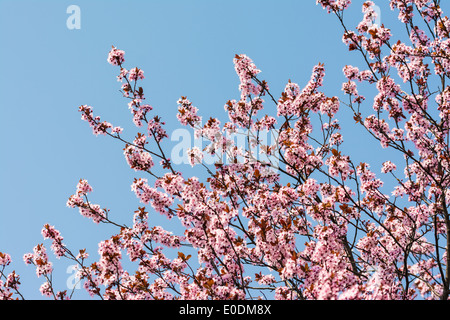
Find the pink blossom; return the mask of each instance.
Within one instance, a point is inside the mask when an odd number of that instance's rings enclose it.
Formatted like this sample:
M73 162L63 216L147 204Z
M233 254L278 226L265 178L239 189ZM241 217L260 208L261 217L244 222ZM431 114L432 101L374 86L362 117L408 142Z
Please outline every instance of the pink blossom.
M46 251L46 249L41 243L33 248L33 253L31 253L25 254L23 258L26 264L31 264L35 265L36 269L36 273L38 277L42 276L43 275L49 275L53 270L52 264L49 260L48 262L48 257Z
M64 257L77 262L77 273L88 293L102 299L239 299L256 298L295 299L353 300L390 299L449 299L450 293L447 259L449 247L446 241L450 200L450 156L448 150L450 115L450 89L444 83L431 81L432 72L440 80L450 76L450 21L436 5L426 0L390 0L390 6L398 12L399 18L407 27L407 43L398 40L387 26L374 24L377 17L373 1L366 1L362 6L362 19L353 31L348 26L345 11L350 4L350 0L318 0L317 4L336 16L344 27L342 40L351 52L360 56L355 65L346 65L342 70L346 79L341 88L346 99L326 94L323 88L325 76L325 64L317 63L304 87L288 79L279 97L261 77L261 72L246 54L235 55L233 62L239 81L239 98L225 100L226 123L212 116L204 125L198 109L184 95L177 103L180 125L192 127L196 139L205 139L208 144L205 148L195 147L185 150L190 164L206 171L206 176L193 177L181 172L167 155L170 151L164 140L169 135L156 107L145 104L144 88L129 84L144 79L144 73L139 67L128 70L123 67L124 52L113 47L108 56L108 63L119 66L120 90L127 103L138 132L130 139L121 135L123 129L100 119L87 104L79 108L83 120L88 122L94 134L101 134L123 144L125 160L137 176L130 186L141 206L130 211L131 224L120 221L127 216L109 214L109 210L91 202L92 186L82 178L66 204L94 222L110 226L113 233L98 244L98 256L87 255L86 250L70 251L58 230L47 222L41 230L42 236L51 241L51 248L57 257ZM379 142L383 148L394 151L405 160L395 163L387 152L380 173L393 173L380 179L372 170L365 153L347 153L358 144L347 145L345 134L348 125L354 125L370 139L363 143ZM68 299L67 292L53 289L53 266L42 243L23 257L25 263L35 267L37 276L46 278L40 290L43 295L57 299ZM19 295L20 276L6 270L11 264L11 256L0 253L0 298L9 300ZM340 121L336 118L344 105L355 121ZM246 132L245 146L229 136ZM416 18L423 18L431 28L420 29ZM214 163L208 164L202 152L218 158ZM268 130L275 142L265 141L263 134ZM369 103L358 91L374 95ZM219 149L228 157L221 159Z
M339 104L339 99L336 97L331 97L333 98L328 98L320 104L320 112L327 115L331 118L332 117L338 112L340 103Z
M386 173L396 170L396 165L390 161L387 161L383 163L383 166L381 170L384 173Z
M358 96L358 93L356 83L352 81L347 81L349 82L344 82L342 85L342 92L343 90L346 94L355 95L353 96Z
M162 126L166 123L161 121L161 120L162 119L157 116L155 116L155 117L149 120L148 121L148 128L149 134L153 136L157 142L159 142L163 139L168 137L168 135L166 131Z
M111 131L112 133L116 133L119 134L123 132L123 128L119 127L113 127Z
M88 193L92 192L93 189L92 188L89 184L87 180L83 179L80 179L79 183L77 185L77 195L80 196L84 196Z
M134 81L144 79L144 71L136 67L136 68L131 69L128 74L128 77L130 81Z
M96 116L94 118L92 107L87 105L83 105L79 107L79 111L83 113L82 114L81 119L88 122L93 131L93 134L97 135L102 134L102 135L106 135L108 130L114 127L113 126L112 124L106 121L100 122L100 117Z
M12 260L11 259L10 255L9 254L0 252L0 266L6 266L10 264Z
M161 213L171 215L171 214L166 211L166 208L171 206L173 200L168 196L164 193L159 191L154 188L150 187L147 183L148 183L147 179L136 179L132 185L131 188L135 193L142 203L146 204L151 203L152 207L157 211Z
M19 289L20 282L20 278L19 275L16 274L15 271L13 271L7 276L5 286L12 289L17 290Z
M199 148L195 146L187 150L187 155L189 162L192 167L196 164L199 163L201 163L203 158L203 154Z
M131 145L129 145L124 148L124 154L127 162L131 169L133 169L136 171L147 171L151 169L154 165L153 160L149 152L147 152L141 149Z
M52 250L58 258L64 255L65 251L64 244L62 243L63 239L63 237L61 236L59 231L54 228L54 226L50 226L49 224L45 224L41 232L44 238L45 239L49 239L53 240L51 248Z
M192 103L185 97L183 97L177 101L178 105L179 105L178 109L179 113L177 115L178 120L179 120L182 125L188 125L193 126L201 122L201 118L197 114L198 109L196 107L192 106Z
M346 9L347 8L348 8L351 3L351 0L316 0L316 4L321 4L324 9L327 9L328 13L333 12L341 11Z
M129 71L127 69L123 68L121 68L119 76L117 76L117 80L120 82L122 82L124 78L128 75ZM124 86L129 86L128 84L124 84ZM122 88L124 88L123 86Z
M255 65L251 59L244 54L236 55L233 61L235 66L235 70L239 77L240 81L239 89L241 92L241 100L245 100L249 95L258 95L263 93L264 88L260 87L259 85L255 85L252 81L253 77L254 77L261 72Z
M39 290L43 296L50 297L54 296L53 295L53 291L51 286L49 282L45 282L40 286Z
M102 221L106 218L108 210L106 209L101 209L99 205L95 204L91 204L87 199L87 193L92 192L92 188L85 179L81 179L77 185L77 193L70 196L66 204L69 207L74 208L78 208L81 215L88 218L92 218L95 223L98 223ZM45 227L44 225L43 236L51 238L52 235L59 243L62 238L59 238L59 233L52 227L46 225Z

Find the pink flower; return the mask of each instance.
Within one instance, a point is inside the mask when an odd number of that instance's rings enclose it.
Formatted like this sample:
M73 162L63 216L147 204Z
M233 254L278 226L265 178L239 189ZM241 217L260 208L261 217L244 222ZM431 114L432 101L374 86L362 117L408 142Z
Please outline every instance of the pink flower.
M159 142L163 139L168 137L166 130L162 127L165 123L166 122L162 122L160 117L156 116L155 117L149 120L148 121L148 130L149 134L153 136L157 142Z
M352 94L350 95L358 96L358 93L356 83L352 81L347 81L349 82L344 82L342 85L342 91L343 91L347 94Z
M100 205L97 204L83 203L83 205L79 207L79 211L81 215L87 218L92 218L93 222L98 224L100 222L104 221L107 215L108 210L106 209L101 209Z
M135 179L134 183L132 184L131 188L135 193L142 203L146 204L151 203L152 207L157 211L163 214L167 214L170 218L173 215L165 210L172 205L173 201L169 196L164 193L157 190L149 186L147 179Z
M31 253L26 253L28 254L24 254L23 259L26 265L27 264L32 264L33 262L33 254Z
M130 167L136 171L147 171L151 169L154 165L153 160L150 154L140 148L130 145L129 145L124 148L124 153L126 160Z
M351 0L316 0L316 4L320 4L323 8L327 10L328 13L333 12L342 11L349 7L350 3L351 5Z
M144 71L136 67L136 68L131 69L129 72L129 79L130 81L134 81L142 79L144 79Z
M120 50L113 46L109 53L107 61L111 64L114 65L120 65L125 61L124 58L124 51Z
M73 196L70 196L66 204L69 207L73 208L81 206L83 204L83 200L80 196L76 195L71 195Z
M11 259L10 255L9 254L0 252L0 266L6 266L10 264L12 260Z
M38 277L42 276L43 275L48 275L53 271L52 264L52 263L48 261L48 257L46 251L46 249L41 243L33 248L33 253L24 254L23 259L26 264L31 264L35 265L36 269L36 273Z
M120 82L122 82L125 77L127 76L129 71L127 69L123 68L121 68L119 76L117 76L117 80ZM127 82L126 84L123 85L125 86L129 86ZM124 89L124 87L121 88Z
M111 131L112 133L116 133L119 134L123 132L123 128L119 127L113 127Z
M339 99L336 97L331 97L333 98L328 98L324 100L324 101L320 103L320 112L327 115L331 118L332 117L338 112L340 103L339 104Z
M50 226L49 224L45 224L41 232L45 240L46 239L51 239L53 242L51 248L56 256L59 258L65 254L65 248L63 242L62 244L63 238L62 236L61 236L59 231L54 228L54 226Z
M19 275L16 274L15 271L13 271L7 276L7 280L6 281L5 286L12 289L17 290L20 284L20 279ZM1 288L1 284L0 286Z
M87 194L88 193L92 192L93 189L92 188L89 184L87 180L83 179L80 179L79 183L77 185L77 195L79 196L83 196Z
M386 173L391 172L391 171L396 170L396 165L390 161L386 161L385 163L384 161L381 171L382 173Z
M192 167L196 164L201 163L203 158L203 154L199 148L195 146L194 147L187 150L187 155L189 162Z
M329 166L329 174L332 176L339 176L344 180L346 180L350 174L351 175L354 172L352 168L351 170L350 163L350 158L347 156L343 156L335 150L334 149L333 155L329 158L327 159L325 163Z
M85 251L87 250L83 249L81 250L80 250L76 257L78 259L79 259L83 260L88 258L89 256L89 254Z
M179 121L182 125L187 125L194 126L200 123L202 118L197 115L197 113L198 109L196 107L192 106L192 103L185 97L180 97L182 98L177 101L178 106L179 104L177 117Z
M255 76L261 72L255 65L251 59L244 54L236 55L233 61L235 66L235 70L239 77L240 81L239 89L241 92L241 100L245 100L250 94L257 95L262 94L264 90L261 86L253 84L252 80ZM265 88L268 89L268 87Z
M43 296L50 297L54 296L53 295L53 290L49 282L46 281L41 285L39 290Z
M350 65L346 65L343 69L344 76L345 75L348 79L349 80L360 80L361 79L360 74L358 67L355 67Z
M101 122L100 117L96 116L94 117L93 113L92 108L91 106L83 105L79 107L79 112L83 113L82 114L81 119L88 122L93 131L93 134L98 135L100 134L105 135L107 134L107 130L112 128L113 127L111 123L105 121Z

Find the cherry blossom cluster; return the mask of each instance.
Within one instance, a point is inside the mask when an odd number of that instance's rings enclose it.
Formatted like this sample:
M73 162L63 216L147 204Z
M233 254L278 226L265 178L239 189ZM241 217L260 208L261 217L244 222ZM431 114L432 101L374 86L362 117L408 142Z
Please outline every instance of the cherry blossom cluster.
M108 134L108 130L110 130L110 134L115 133L119 134L124 130L120 127L115 127L110 123L106 121L100 122L100 117L98 116L94 116L93 114L93 110L91 106L83 105L79 107L79 111L83 114L82 115L81 119L87 121L92 129L94 134L97 135L101 134L104 135Z
M109 52L107 60L110 64L115 65L120 65L125 62L124 57L125 52L122 50L117 49L116 47L112 46L112 50Z
M316 0L316 4L319 4L330 13L331 12L337 12L342 11L348 8L351 3L351 0Z
M14 293L18 293L20 282L20 277L13 271L8 274L4 272L6 267L11 264L12 260L10 254L0 252L0 300L9 300L13 299Z
M103 221L107 216L108 209L101 209L100 205L96 204L91 204L87 198L88 193L92 192L92 188L85 179L81 179L77 185L77 192L70 196L66 204L69 207L74 208L78 208L81 215L85 217L90 218L96 223ZM46 232L43 231L43 235L48 233Z
M245 100L249 95L254 95L256 96L264 93L264 90L269 88L258 85L253 82L253 78L257 76L261 71L258 69L250 58L244 54L236 55L233 61L234 62L235 70L239 77L240 82L239 89L241 92L241 100Z
M127 162L130 167L131 168L137 171L147 171L151 169L154 165L152 157L149 153L138 147L131 145L127 145L124 149L124 154Z
M163 214L167 213L170 217L171 212L167 212L167 208L171 206L173 201L171 197L170 197L164 193L159 191L154 188L149 186L147 179L140 178L135 180L131 187L132 191L134 191L136 195L142 203L147 204L151 203L152 207L158 212Z
M178 108L179 114L178 112L177 117L179 121L182 125L188 125L193 126L200 123L201 121L201 117L197 115L198 109L199 108L194 107L191 102L186 98L188 97L182 97L177 102L179 106Z
M60 257L64 256L65 250L65 246L62 242L63 238L60 234L60 232L53 226L48 225L50 224L45 224L41 232L42 235L44 239L51 239L52 243L51 248L56 257Z

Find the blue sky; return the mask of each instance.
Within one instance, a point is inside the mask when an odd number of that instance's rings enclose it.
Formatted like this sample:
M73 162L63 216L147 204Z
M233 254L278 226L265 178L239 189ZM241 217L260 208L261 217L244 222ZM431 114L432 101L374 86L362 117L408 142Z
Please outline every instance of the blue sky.
M41 298L38 288L44 279L37 279L33 268L23 263L22 256L43 240L39 230L48 222L61 231L67 245L75 251L84 247L96 259L97 243L118 230L94 224L65 205L80 178L86 178L95 190L89 199L111 210L111 216L119 222L131 224L132 214L139 204L130 187L134 177L143 176L129 169L122 154L123 145L104 136L94 137L86 122L81 121L78 106L85 104L93 106L95 114L125 129L124 135L132 139L136 131L132 123L126 100L119 93L120 84L116 81L117 69L106 62L107 54L112 44L125 51L126 68L138 67L144 70L146 79L141 83L148 101L166 122L169 135L180 126L176 120L177 102L181 95L188 96L205 120L214 115L223 121L227 119L223 107L227 100L239 98L238 79L233 67L232 59L236 53L246 53L262 71L261 78L268 82L273 94L278 97L289 79L303 87L309 79L313 66L320 62L325 63L326 73L323 91L329 95L343 97L340 89L344 78L341 69L347 64L362 65L358 54L348 52L341 40L342 32L338 20L315 5L315 1L283 0L208 1L204 0L164 1L64 1L60 0L24 1L0 0L0 59L1 65L0 90L0 137L2 153L0 160L0 251L10 253L13 259L13 267L22 279L21 292L28 298ZM378 164L388 159L360 128L355 127L351 114L343 112L341 120L345 144L352 151L357 163L368 157ZM67 268L71 263L50 256L56 268L54 279L57 290L66 290ZM401 31L395 15L387 6L387 1L375 1L381 8L382 22L393 30L394 39ZM67 29L67 6L77 4L81 11L81 29ZM346 17L353 29L362 18L361 1L355 1ZM154 224L168 224L155 213L151 218ZM181 166L180 170L190 174L190 166ZM268 101L267 106L272 114L276 107ZM75 297L84 297L82 290ZM444 12L449 3L443 2Z

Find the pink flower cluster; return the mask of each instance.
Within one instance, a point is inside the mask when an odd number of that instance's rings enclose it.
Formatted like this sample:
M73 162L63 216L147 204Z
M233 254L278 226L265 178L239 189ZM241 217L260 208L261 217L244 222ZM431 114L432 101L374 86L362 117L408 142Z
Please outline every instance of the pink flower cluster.
M0 266L4 267L9 265L10 264L12 260L11 261L11 256L9 254L0 252Z
M61 242L63 241L63 237L61 236L59 231L54 228L54 226L50 226L49 224L45 224L41 232L42 235L44 239L50 239L52 240L52 244L51 248L54 253L58 258L62 257L65 253L65 245Z
M124 51L122 50L117 49L116 47L112 46L112 50L109 52L107 60L110 64L115 65L120 65L125 62L124 57Z
M316 0L316 4L320 4L323 8L327 10L328 13L333 12L337 12L342 11L348 8L351 3L351 0Z
M201 163L203 158L203 154L202 152L198 147L194 146L194 147L187 150L187 154L189 161L189 162L192 167L196 164Z
M149 186L147 179L140 178L135 180L131 187L132 190L140 200L142 203L147 204L151 203L152 207L158 212L171 216L171 213L166 210L171 206L173 202L172 198L168 196L164 193L157 190Z
M53 270L53 264L49 261L45 246L42 244L37 244L33 249L33 253L28 253L23 256L23 259L26 264L31 264L35 265L36 269L36 273L38 277L43 276L43 275L47 276L51 274Z
M283 116L291 114L299 116L310 110L316 112L320 109L320 105L326 100L324 93L317 91L323 84L323 79L325 75L325 70L324 65L320 63L314 67L312 73L310 80L301 92L297 84L289 82L286 86L284 91L281 97L278 101L277 109L278 111L278 116Z
M87 121L93 130L93 133L96 135L101 134L106 135L108 129L112 129L113 127L111 123L105 121L101 122L100 123L100 118L101 117L97 116L94 117L92 107L87 105L83 105L79 107L79 111L83 114L82 115L81 119Z
M149 152L143 150L142 148L131 145L127 145L124 149L124 154L127 162L131 169L133 169L136 171L149 171L154 165L152 157Z
M277 99L265 81L259 78L261 72L249 57L243 54L234 56L234 66L239 79L240 100L228 100L224 107L230 121L223 123L212 117L204 125L198 109L185 97L178 100L178 119L181 124L193 128L197 137L203 137L212 142L203 150L197 147L186 150L191 166L201 163L208 173L208 178L186 177L174 168L163 143L168 136L161 117L148 114L154 109L144 103L144 89L136 84L145 77L140 68L128 70L123 67L124 52L113 47L108 56L108 62L120 68L119 79L123 97L128 100L134 124L144 130L129 141L121 135L122 129L94 117L91 106L81 106L82 118L90 124L95 134L104 134L125 144L124 155L130 168L148 177L136 177L130 187L140 205L133 215L131 227L112 220L108 210L89 202L88 196L93 191L87 180L80 180L67 205L97 223L109 224L118 231L98 244L98 259L88 265L87 260L93 258L83 248L76 256L65 246L60 232L47 223L41 231L57 258L65 257L77 263L77 274L90 295L103 299L258 299L270 294L274 299L439 299L448 300L450 295L448 230L450 223L450 154L448 145L450 130L450 88L445 85L450 74L450 22L432 0L390 0L391 8L398 9L400 20L405 23L410 43L392 42L391 30L374 24L376 17L373 1L363 3L363 18L354 31L344 27L343 41L353 53L360 53L364 67L348 65L342 69L347 81L342 84L343 93L350 96L348 102L320 91L325 75L324 65L320 63L313 67L310 79L303 88L290 79ZM357 126L385 148L396 151L401 157L369 165L362 154L348 155L343 130L337 116L349 111ZM54 267L49 260L44 245L39 244L23 260L35 266L37 275L46 278L39 291L45 296L60 299L68 298L65 292L55 292L51 275ZM11 263L10 255L0 252L0 299L10 299L19 293L20 278L14 273L4 273ZM344 12L351 2L347 0L318 0L317 4L336 16L345 27ZM248 148L241 150L224 134L235 133L239 129L249 129ZM232 161L218 161L210 166L202 161L203 151L213 155L221 148ZM375 89L373 101L365 108L365 97L358 94L357 82ZM180 233L152 224L156 212L171 220L168 228L176 225ZM265 129L272 130L277 144L264 146L258 134ZM269 156L269 162L255 159L250 148L258 147ZM264 95L276 110L276 116L267 111ZM380 168L386 181L378 178L371 168ZM134 266L127 271L126 256ZM432 76L441 81L430 81Z
M253 83L253 78L261 72L255 65L251 59L244 54L240 55L236 55L233 60L236 72L239 77L240 82L239 89L241 92L241 100L244 100L251 95L257 96L263 94L265 89L269 89Z
M129 81L135 81L144 79L144 71L136 67L136 68L131 69L128 74L128 77Z
M92 204L88 201L87 197L87 193L92 192L92 188L85 179L81 179L77 185L77 190L76 194L70 196L66 204L69 207L73 208L78 207L81 215L85 217L90 218L96 223L103 221L107 216L108 209L101 209L98 204Z
M11 256L9 254L0 252L0 300L12 300L14 293L18 291L20 283L20 277L13 271L6 275L4 272L5 268L12 262Z

